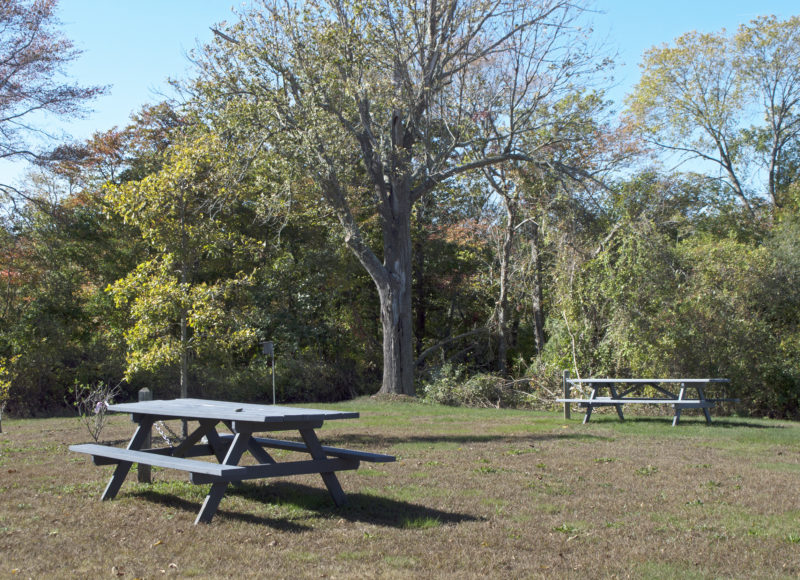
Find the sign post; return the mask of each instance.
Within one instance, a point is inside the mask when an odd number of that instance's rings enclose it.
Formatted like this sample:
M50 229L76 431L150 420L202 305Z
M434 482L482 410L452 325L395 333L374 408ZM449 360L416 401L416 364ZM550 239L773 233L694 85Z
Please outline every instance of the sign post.
M273 405L277 404L276 403L275 382L275 372L274 349L274 343L271 341L265 341L261 343L262 347L262 353L266 356L270 356L271 358L272 389L273 393Z

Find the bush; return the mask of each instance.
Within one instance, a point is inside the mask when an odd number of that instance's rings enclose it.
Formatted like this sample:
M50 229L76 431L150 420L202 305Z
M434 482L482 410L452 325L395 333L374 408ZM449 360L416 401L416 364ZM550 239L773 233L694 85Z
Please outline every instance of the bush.
M453 406L507 408L530 407L536 399L530 392L531 383L528 379L512 380L493 374L483 373L467 376L463 367L445 363L421 389L421 398L423 402Z

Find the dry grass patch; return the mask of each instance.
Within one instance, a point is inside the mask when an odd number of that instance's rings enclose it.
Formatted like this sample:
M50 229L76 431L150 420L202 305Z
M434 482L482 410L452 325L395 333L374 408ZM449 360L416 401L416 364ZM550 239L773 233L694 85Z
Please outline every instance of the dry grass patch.
M788 578L800 575L800 425L782 422L722 420L709 427L690 417L674 430L667 419L633 419L622 423L601 414L586 426L577 418L565 423L556 413L455 409L406 402L365 399L336 406L361 412L360 420L332 422L319 432L323 443L398 455L397 463L373 465L339 475L350 502L344 508L335 508L317 475L248 483L227 493L211 525L192 525L208 487L189 485L183 473L154 469L154 485L139 485L131 475L114 502L97 501L112 471L66 449L89 438L85 429L76 419L4 420L0 454L0 577L84 577L157 578L168 576L208 578L319 577L359 578L604 577ZM125 443L134 429L127 417L112 416L101 439Z

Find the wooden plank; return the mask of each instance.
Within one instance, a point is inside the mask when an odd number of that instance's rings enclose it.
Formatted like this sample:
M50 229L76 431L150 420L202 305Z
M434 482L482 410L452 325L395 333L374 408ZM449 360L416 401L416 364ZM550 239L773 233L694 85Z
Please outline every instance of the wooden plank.
M156 400L110 405L109 410L117 412L126 412L135 415L150 415L161 417L185 418L190 420L203 419L212 419L232 421L241 421L270 424L299 423L340 419L358 418L360 413L269 405L249 404L232 402L197 399L175 399L173 400Z
M614 399L609 397L597 397L593 399L556 399L557 402L572 402L584 405L601 406L607 406L627 404L661 404L680 405L686 408L692 408L713 407L715 403L711 400L687 399L665 399L625 398Z
M362 461L377 462L392 462L396 460L395 456L368 452L325 446L321 446L322 450L328 455L332 455L338 457L354 459ZM268 438L254 437L253 439L261 445L272 448L308 453L309 451L306 445L302 442L288 441ZM221 440L228 440L232 439L232 435L220 435Z
M243 471L219 476L211 475L193 472L190 477L192 482L196 484L235 481L242 481L252 479L270 478L300 475L332 473L336 471L353 470L358 469L359 461L340 458L316 459L260 465L254 465L239 467Z
M106 458L118 463L142 463L160 467L210 475L221 476L225 475L230 476L238 470L245 468L233 465L225 465L203 461L176 457L158 452L138 451L118 448L95 444L80 444L69 446L71 451L89 454L93 456Z

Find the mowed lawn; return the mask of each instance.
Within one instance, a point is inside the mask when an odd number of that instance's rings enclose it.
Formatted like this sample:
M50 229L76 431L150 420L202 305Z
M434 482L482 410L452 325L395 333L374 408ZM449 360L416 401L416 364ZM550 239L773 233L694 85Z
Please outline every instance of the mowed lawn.
M596 412L590 424L581 425L581 412L566 422L558 412L449 408L402 401L386 402L366 398L340 404L313 406L360 411L361 419L330 422L318 433L324 444L394 454L399 461L387 464L362 463L361 470L339 474L350 502L335 509L318 475L248 483L228 491L211 525L192 525L208 486L192 486L183 472L154 469L152 485L138 484L133 471L115 501L98 501L113 468L94 466L89 457L67 451L70 444L91 441L87 429L75 418L3 420L0 438L0 578L267 578L797 578L800 574L800 424L777 421L717 417L710 427L695 412L685 412L680 425L673 429L668 416L638 417L629 412L623 424L611 413ZM125 415L111 417L100 439L123 447L135 427ZM276 452L279 460L291 458L291 452Z

